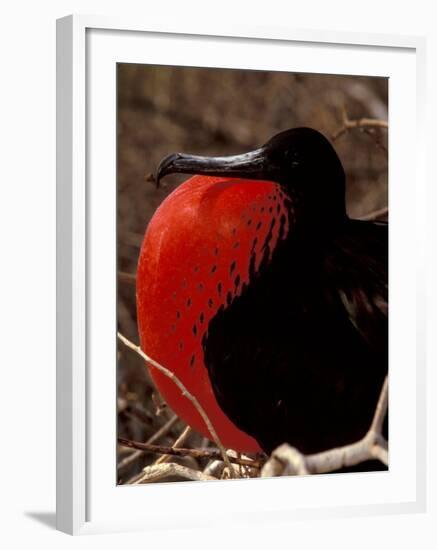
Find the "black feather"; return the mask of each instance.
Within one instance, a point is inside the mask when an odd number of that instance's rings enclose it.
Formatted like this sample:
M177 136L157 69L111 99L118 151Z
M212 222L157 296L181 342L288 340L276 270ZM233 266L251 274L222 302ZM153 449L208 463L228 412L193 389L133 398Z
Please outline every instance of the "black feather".
M258 272L252 272L250 283L241 296L235 298L229 307L219 311L209 324L207 337L204 342L204 358L216 397L223 410L238 427L255 437L265 451L270 452L281 443L287 442L304 452L310 453L353 442L363 436L369 428L388 365L387 246L387 225L346 220L331 234L312 230L306 235L297 231L276 247L271 261Z

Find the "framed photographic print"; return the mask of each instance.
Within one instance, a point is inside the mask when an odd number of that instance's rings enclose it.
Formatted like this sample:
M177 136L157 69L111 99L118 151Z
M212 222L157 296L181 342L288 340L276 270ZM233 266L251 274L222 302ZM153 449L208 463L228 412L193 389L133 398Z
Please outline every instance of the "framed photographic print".
M166 28L101 18L71 16L58 21L58 358L58 471L58 529L71 533L219 524L225 518L235 521L392 513L424 509L426 485L424 415L423 299L418 289L424 276L421 224L417 214L424 202L422 142L423 42L422 38L255 29L233 31Z

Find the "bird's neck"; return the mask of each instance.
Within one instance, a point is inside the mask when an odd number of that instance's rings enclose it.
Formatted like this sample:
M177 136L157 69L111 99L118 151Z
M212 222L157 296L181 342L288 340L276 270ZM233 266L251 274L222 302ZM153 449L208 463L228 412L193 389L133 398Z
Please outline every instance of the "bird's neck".
M345 198L345 183L344 176L340 176L322 174L318 169L314 169L310 174L297 173L292 176L285 175L277 181L288 198L297 223L312 226L324 227L327 231L332 228L334 229L345 222L347 218Z
M286 194L287 198L286 205L288 209L290 218L293 222L294 232L305 235L309 238L325 239L335 233L342 228L349 219L346 212L344 197L339 197L319 198L308 193L304 193L294 189L287 189Z

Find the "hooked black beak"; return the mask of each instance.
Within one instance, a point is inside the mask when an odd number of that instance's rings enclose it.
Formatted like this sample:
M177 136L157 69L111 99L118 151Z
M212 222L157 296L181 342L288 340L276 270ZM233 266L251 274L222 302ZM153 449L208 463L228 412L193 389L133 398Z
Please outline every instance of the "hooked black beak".
M158 187L161 179L165 176L172 173L179 173L205 175L223 177L236 177L252 179L262 179L266 172L266 157L264 148L262 147L251 152L230 156L209 157L177 153L172 154L166 157L160 162L156 175L156 183Z

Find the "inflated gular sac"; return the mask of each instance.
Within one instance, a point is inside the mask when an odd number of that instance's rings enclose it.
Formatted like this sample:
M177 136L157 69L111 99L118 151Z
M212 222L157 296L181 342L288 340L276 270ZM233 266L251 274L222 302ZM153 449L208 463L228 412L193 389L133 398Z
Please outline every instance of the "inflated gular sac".
M141 251L137 276L137 300L141 345L148 354L176 374L188 389L199 401L210 418L214 418L214 426L225 446L247 452L259 450L259 445L254 439L236 427L217 404L205 365L203 347L211 320L220 312L230 307L234 299L243 293L262 264L268 263L278 242L286 238L290 224L290 215L286 203L287 199L278 184L269 182L194 176L185 182L168 197L157 210L148 227ZM185 422L208 437L208 430L197 411L187 398L181 399L180 391L172 381L151 367L153 379L170 406Z

